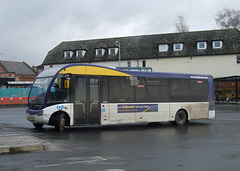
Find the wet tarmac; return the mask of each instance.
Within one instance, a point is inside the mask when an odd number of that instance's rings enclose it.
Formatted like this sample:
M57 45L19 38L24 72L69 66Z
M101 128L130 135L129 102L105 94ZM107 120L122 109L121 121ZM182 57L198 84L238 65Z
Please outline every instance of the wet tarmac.
M25 108L0 109L0 122L4 128L0 130L0 135L15 134L33 136L48 142L52 145L48 150L36 152L10 154L6 155L1 155L0 166L1 170L97 170L145 170L238 170L240 167L239 159L240 161L240 105L228 104L216 105L216 118L212 120L203 120L193 121L185 126L175 126L169 123L163 123L151 125L143 124L131 125L109 126L75 127L68 128L62 133L56 133L53 127L47 126L41 131L34 129L32 125L25 119Z

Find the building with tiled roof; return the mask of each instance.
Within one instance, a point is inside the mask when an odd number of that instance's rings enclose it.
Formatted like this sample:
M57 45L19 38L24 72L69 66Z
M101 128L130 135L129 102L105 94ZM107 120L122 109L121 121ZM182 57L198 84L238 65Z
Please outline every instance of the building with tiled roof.
M237 82L240 75L240 31L237 29L224 29L222 30L213 30L178 33L160 34L122 37L99 39L72 41L63 42L51 50L49 52L43 62L45 68L55 65L71 63L85 63L116 67L151 67L153 71L160 72L175 72L186 73L211 74L217 80L221 80L221 78L231 78L233 88L228 89L229 93L234 94L237 100L236 95L240 90L240 83ZM215 89L222 92L224 88L219 87L221 85L225 86L222 84L216 84Z
M8 86L8 83L11 82L11 85L20 85L20 84L24 85L24 82L31 82L35 79L36 75L36 73L28 64L24 62L6 61L0 61L0 87L4 86L2 87ZM15 82L16 84L13 83Z

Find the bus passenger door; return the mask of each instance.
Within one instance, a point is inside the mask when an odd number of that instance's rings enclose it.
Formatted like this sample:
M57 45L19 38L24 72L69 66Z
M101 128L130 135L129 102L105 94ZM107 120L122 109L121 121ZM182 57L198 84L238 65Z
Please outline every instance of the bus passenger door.
M87 123L87 112L86 108L87 104L87 78L85 77L77 77L79 78L75 78L75 99L74 112L74 116L75 124L82 124Z
M89 79L89 123L99 123L100 119L100 107L99 92L100 94L99 88L100 90L99 82L99 78L95 78L91 77Z
M75 79L75 101L74 114L75 124L90 124L99 123L100 117L100 113L99 94L99 87L100 89L99 82L99 78L89 77L78 77L76 78Z

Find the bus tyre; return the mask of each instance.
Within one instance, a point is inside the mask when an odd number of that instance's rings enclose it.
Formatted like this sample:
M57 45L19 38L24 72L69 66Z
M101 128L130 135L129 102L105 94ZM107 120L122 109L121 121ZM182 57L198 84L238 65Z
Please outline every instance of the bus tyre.
M64 115L65 114L59 114L56 116L55 125L55 130L59 132L63 132L65 128L66 121Z
M181 110L180 110L176 113L175 120L175 124L180 126L184 125L187 121L187 115L185 111Z
M42 129L42 128L44 124L39 124L33 123L34 127L37 129Z

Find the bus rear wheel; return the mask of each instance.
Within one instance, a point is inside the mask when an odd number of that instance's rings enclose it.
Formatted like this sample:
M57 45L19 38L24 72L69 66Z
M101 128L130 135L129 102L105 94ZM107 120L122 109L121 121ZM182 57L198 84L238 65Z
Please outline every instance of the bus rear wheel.
M184 125L187 121L187 115L185 111L181 110L180 110L176 113L175 120L175 124L180 126Z
M56 117L55 122L55 130L59 132L63 132L65 128L66 122L63 112L62 114L58 114Z

